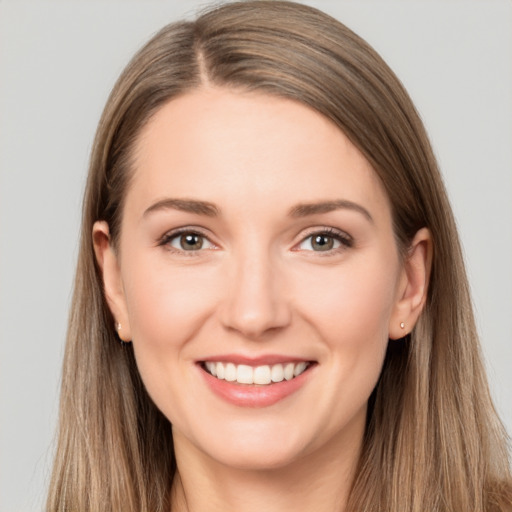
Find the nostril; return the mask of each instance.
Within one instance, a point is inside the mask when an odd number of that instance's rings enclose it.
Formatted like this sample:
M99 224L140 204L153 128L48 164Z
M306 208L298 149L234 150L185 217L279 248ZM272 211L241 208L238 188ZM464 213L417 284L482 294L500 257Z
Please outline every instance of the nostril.
M278 307L274 305L262 306L250 308L238 302L232 309L224 314L223 321L224 326L229 330L238 332L251 339L263 337L272 332L283 329L289 324L289 315L284 312L280 312Z
M261 252L262 241L258 241L253 244L248 244L243 252L230 268L226 289L222 290L223 298L218 310L221 320L225 328L231 331L237 331L245 337L252 339L258 339L265 336L270 332L281 329L289 325L291 318L290 308L287 300L283 292L284 287L282 282L285 271L279 267L279 263L270 261L268 252Z

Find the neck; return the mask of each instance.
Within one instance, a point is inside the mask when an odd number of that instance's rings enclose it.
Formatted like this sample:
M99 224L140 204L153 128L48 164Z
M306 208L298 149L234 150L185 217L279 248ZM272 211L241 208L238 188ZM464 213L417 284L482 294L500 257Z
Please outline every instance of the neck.
M362 430L358 443L346 443L341 439L334 439L320 451L305 455L283 467L261 470L244 469L229 467L211 459L178 433L174 435L178 472L173 484L172 497L173 512L261 512L297 512L340 512L344 510L359 458L362 438Z

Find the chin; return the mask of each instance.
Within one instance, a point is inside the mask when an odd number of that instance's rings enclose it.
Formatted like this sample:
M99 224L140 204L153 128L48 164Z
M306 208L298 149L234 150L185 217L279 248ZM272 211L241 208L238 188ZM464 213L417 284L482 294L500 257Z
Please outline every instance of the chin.
M214 459L219 463L230 468L246 471L269 471L283 469L292 464L301 457L302 453L302 449L278 449L275 445L263 448L255 446L238 449L223 450L222 453L209 453L210 457Z
M311 435L302 429L293 430L287 425L261 422L257 424L242 424L236 423L219 430L213 429L206 433L202 433L192 441L195 446L209 458L225 466L242 470L253 470L258 471L284 468L305 455L311 445Z

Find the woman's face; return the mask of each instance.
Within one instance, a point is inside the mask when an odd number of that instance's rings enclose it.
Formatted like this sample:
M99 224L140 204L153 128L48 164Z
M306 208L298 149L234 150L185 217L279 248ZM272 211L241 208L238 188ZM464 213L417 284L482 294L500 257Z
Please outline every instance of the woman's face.
M189 446L202 456L233 466L248 468L279 467L303 457L344 448L358 449L364 428L367 400L378 379L389 337L400 337L400 309L407 281L393 236L390 206L381 184L371 166L344 134L324 117L299 103L266 95L212 88L194 91L167 103L143 130L136 147L133 179L127 192L117 257L108 247L103 266L107 292L114 315L122 325L120 337L132 340L138 367L150 397L172 423L176 443Z

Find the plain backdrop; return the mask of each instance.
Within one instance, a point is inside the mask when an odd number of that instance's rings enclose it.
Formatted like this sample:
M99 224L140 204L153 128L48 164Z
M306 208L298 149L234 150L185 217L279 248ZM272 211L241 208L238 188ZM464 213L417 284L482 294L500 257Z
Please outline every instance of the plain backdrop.
M14 0L0 2L0 512L41 511L49 473L58 401L59 376L77 248L81 198L92 139L105 100L116 78L134 51L165 23L192 14L206 2L182 1L108 1L22 2ZM408 1L309 1L338 18L373 44L405 84L425 121L445 178L462 237L482 343L494 397L508 430L512 432L512 3L508 1L478 0Z

